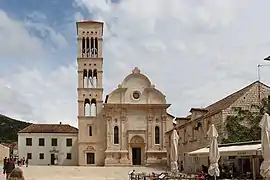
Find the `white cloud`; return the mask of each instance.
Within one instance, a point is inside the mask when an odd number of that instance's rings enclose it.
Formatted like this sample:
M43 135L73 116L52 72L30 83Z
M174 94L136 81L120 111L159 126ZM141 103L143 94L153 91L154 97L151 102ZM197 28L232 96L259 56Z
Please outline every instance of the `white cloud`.
M265 7L269 2L260 0L260 4L254 4L254 1L239 1L229 0L225 1L221 0L214 1L195 1L173 0L166 1L160 0L147 1L139 0L123 0L118 4L114 4L107 1L76 0L77 4L88 9L92 14L94 19L98 18L106 23L104 47L104 71L105 77L110 77L114 82L119 83L129 73L133 66L139 66L152 80L152 82L166 94L168 102L173 104L170 110L177 115L186 115L190 107L199 107L207 105L240 88L256 80L256 64L261 62L261 59L270 52L267 46L263 47L261 46L269 41L267 30L262 32L261 27L268 29L266 24L268 11ZM107 92L113 89L113 87L104 85ZM265 76L264 80L270 83L270 79ZM255 20L250 23L250 16ZM221 87L219 90L215 87Z
M138 66L167 97L167 101L172 104L170 111L176 115L186 115L191 107L198 107L205 106L242 87L256 80L256 64L261 63L264 56L269 55L270 40L268 34L270 27L267 23L270 13L268 9L269 2L265 0L258 2L247 0L243 1L227 0L204 1L182 0L122 0L119 4L105 3L109 0L76 0L75 5L87 8L93 16L91 19L105 20L104 49L104 82L105 93L109 93L130 73L134 66ZM42 122L56 122L60 121L76 125L77 106L76 93L77 78L76 73L76 65L75 60L62 67L58 65L52 69L41 68L34 65L22 66L18 63L12 65L18 67L11 73L6 73L0 77L0 112L15 117ZM15 21L8 17L6 13L0 10L0 50L1 56L14 57L19 57L28 62L42 61L46 64L45 60L51 52L51 47L46 44L48 39L55 45L55 49L72 46L67 41L65 36L58 32L51 26L49 26L45 15L41 12L34 12L23 22ZM263 81L270 83L268 73L270 69L264 68L261 75ZM48 35L46 39L39 38L28 32L29 29L34 29L43 35ZM79 11L71 15L77 20L84 18L83 13ZM70 62L70 56L60 56Z
M46 59L51 50L43 40L29 33L30 23L40 32L48 31L48 38L53 40L59 46L68 45L60 33L56 33L53 29L40 21L46 19L46 16L41 13L36 12L29 16L27 22L19 22L9 18L5 12L0 11L0 44L1 48L0 53L8 58L20 57L15 61L9 63L5 61L5 57L2 56L0 61L1 69L5 69L3 66L10 69L0 77L0 114L4 114L15 118L22 119L33 122L42 122L53 123L61 121L64 123L69 123L76 126L76 116L77 112L76 99L76 69L75 60L72 60L73 63L58 67L53 70L38 66L33 62L38 61L42 61L46 65ZM37 23L30 21L31 15L39 22ZM26 64L22 63L20 60L26 61ZM66 57L68 61L71 57Z
M36 38L30 35L27 31L23 26L22 22L16 21L15 20L11 21L7 14L3 11L0 9L0 40L1 45L0 52L1 56L4 57L10 56L10 54L13 54L15 59L18 55L20 58L23 54L24 57L28 57L33 56L42 55L43 51L42 50L42 42L41 42Z

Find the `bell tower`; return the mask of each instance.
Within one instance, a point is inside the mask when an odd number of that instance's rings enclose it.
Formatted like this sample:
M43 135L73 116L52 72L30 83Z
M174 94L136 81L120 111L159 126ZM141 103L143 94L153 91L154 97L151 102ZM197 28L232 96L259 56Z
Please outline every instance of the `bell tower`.
M76 22L77 30L77 47L78 45L77 53L78 75L78 86L77 90L78 94L78 127L79 131L78 136L78 165L102 165L104 162L104 153L102 149L104 149L104 131L102 128L104 127L101 114L102 108L103 89L102 80L102 68L103 64L102 51L103 22L93 21L86 21L82 22Z

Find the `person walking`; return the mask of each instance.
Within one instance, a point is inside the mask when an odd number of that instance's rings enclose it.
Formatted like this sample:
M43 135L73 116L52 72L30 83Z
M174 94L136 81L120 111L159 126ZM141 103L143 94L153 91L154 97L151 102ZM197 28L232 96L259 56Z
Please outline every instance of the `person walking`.
M9 176L8 180L25 180L23 175L23 171L19 168L18 167L14 169L13 169Z
M27 157L25 161L26 167L28 167L28 159Z
M6 179L8 180L10 174L13 170L15 167L15 165L11 159L8 159L6 165Z
M7 173L6 172L6 167L7 161L7 157L5 157L3 163L3 174Z

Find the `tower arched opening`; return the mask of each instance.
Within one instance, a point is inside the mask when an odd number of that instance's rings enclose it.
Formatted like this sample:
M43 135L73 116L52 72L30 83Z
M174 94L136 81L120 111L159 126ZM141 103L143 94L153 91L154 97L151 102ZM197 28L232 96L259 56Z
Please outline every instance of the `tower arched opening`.
M91 102L91 107L90 114L92 117L96 117L97 113L96 99L92 99Z
M97 88L97 82L98 84L97 80L98 82L97 73L97 69L94 69L93 72L93 87L96 88Z
M92 88L93 86L93 73L91 69L89 69L88 72L88 88Z
M84 115L86 116L90 116L91 114L91 108L90 101L87 97L84 102Z

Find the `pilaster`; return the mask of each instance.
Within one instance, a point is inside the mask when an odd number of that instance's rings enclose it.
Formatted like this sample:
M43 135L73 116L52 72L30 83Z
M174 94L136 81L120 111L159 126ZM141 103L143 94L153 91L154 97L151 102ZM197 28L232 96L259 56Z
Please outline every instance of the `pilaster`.
M162 120L161 124L162 123L161 141L161 145L162 149L166 148L166 137L165 139L166 128L167 113L166 114L164 113L163 113L161 118Z
M154 110L150 109L149 108L147 117L148 123L148 144L147 142L148 150L149 150L153 148L153 135L152 137L153 133L153 122L154 116L153 111Z

